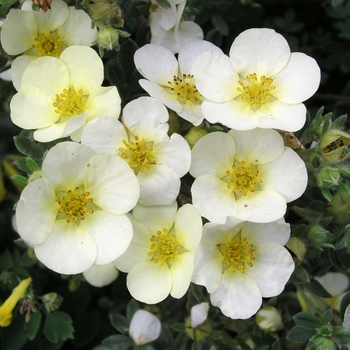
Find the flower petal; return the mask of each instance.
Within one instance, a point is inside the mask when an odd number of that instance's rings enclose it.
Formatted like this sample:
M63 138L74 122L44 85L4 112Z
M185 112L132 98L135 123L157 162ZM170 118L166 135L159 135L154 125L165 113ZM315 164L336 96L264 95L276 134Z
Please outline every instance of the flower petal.
M113 263L107 263L109 264L101 265L92 265L90 268L83 272L83 275L86 281L93 286L98 287L103 287L110 284L111 283L115 280L116 280L119 274L119 272Z
M33 245L43 243L53 229L59 208L59 206L57 202L54 188L50 182L43 178L41 178L29 183L24 189L18 202L16 208L16 216L17 228L20 235L24 240Z
M231 191L227 187L227 183L211 175L202 175L195 180L191 188L193 204L202 216L203 216L212 222L219 223L225 223L227 216L235 216L237 213L237 203Z
M146 44L140 48L135 52L134 59L135 65L138 71L147 79L151 81L160 85L168 86L168 81L172 79L174 75L177 76L178 74L178 63L174 55L171 51L164 47L159 45L150 44Z
M166 205L170 204L174 202L179 193L180 189L180 179L178 175L174 170L169 167L165 165L150 165L150 169L146 169L144 172L140 172L137 176L140 186L140 195L139 202L144 205Z
M210 299L213 305L219 307L224 315L233 319L247 319L257 312L262 303L262 298L258 287L254 281L248 276L237 271L236 273L224 273L219 287L215 292L211 294Z
M193 271L194 267L194 254L186 252L177 256L174 261L174 262L171 266L170 271L172 278L172 286L170 291L170 295L175 298L180 298L184 296L188 289L190 284Z
M126 215L118 215L105 212L101 210L85 216L85 220L80 221L80 227L86 231L95 241L97 248L97 254L95 264L102 265L112 262L122 254L123 254L130 244L133 234L131 222Z
M33 135L35 140L41 142L49 142L62 138L67 124L67 122L62 122L64 123L59 123L53 124L47 127L40 128L35 131Z
M69 14L69 10L68 6L64 1L60 0L53 0L50 6L50 10L45 12L42 10L37 11L33 11L34 14L38 23L38 32L41 33L43 32L46 33L57 30L60 27L67 21Z
M45 241L38 245L34 246L34 250L37 257L41 262L49 268L58 273L65 274L77 274L83 272L92 266L96 258L97 250L96 245L92 237L77 225L73 222L67 223L66 220L57 220L51 233Z
M317 63L313 58L301 53L292 53L289 61L287 65L274 79L273 85L277 87L273 92L273 96L282 102L291 104L300 103L311 97L318 89L321 77L320 69Z
M272 77L282 70L287 64L290 57L290 49L285 38L271 29L263 28L262 29L255 28L251 29L248 29L237 36L232 45L229 54L234 68L241 76L245 77L251 74L255 73L260 76L264 75L269 78Z
M11 76L13 84L18 92L21 88L21 82L23 74L27 66L37 58L35 56L25 55L21 55L23 56L16 57L16 59L12 62L11 69Z
M156 264L152 261L148 261L134 267L129 273L127 277L127 287L130 293L136 300L150 304L155 304L160 302L168 296L172 286L172 280L168 265L160 266L160 264Z
M115 214L123 214L128 212L136 205L140 192L139 185L135 175L127 163L119 157L112 155L98 155L98 156L91 158L86 167L84 178L85 189L90 192L95 204L105 211Z
M277 244L265 244L256 249L253 253L255 259L252 267L245 269L245 274L253 279L257 285L263 297L272 297L281 293L289 279L294 269L294 263L291 255L285 248Z
M264 190L270 190L275 191L284 197L287 203L299 198L304 192L306 188L308 178L305 164L301 159L296 152L289 148L285 147L284 153L278 158L271 163L259 166L259 176L261 177Z

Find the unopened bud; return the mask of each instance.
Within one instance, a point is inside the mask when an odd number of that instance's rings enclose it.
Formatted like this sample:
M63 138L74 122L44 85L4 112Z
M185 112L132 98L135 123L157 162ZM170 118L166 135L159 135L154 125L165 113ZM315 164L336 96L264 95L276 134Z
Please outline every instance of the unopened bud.
M97 40L98 45L102 48L108 50L112 50L119 47L119 35L118 30L113 28L109 26L102 29L98 31Z
M330 166L321 167L316 177L316 180L319 187L329 189L335 186L339 185L340 173L338 168Z
M185 328L186 332L190 338L199 342L202 341L208 337L212 332L212 325L210 320L206 319L203 323L199 325L195 328L192 328L191 323L191 318L187 318L185 325Z
M208 134L207 130L204 129L203 126L195 126L197 127L192 127L189 131L184 137L188 143L191 149L194 147L194 146L201 138L207 134Z
M275 308L271 306L267 306L259 310L257 314L256 315L256 322L259 327L264 331L267 332L273 332L279 330L283 328L283 324L280 312Z

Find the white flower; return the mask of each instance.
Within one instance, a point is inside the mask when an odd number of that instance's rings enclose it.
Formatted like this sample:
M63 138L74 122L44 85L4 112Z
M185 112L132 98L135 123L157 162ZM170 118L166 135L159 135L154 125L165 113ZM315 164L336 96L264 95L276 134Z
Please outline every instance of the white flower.
M20 88L21 77L27 65L38 57L47 56L59 57L63 50L68 46L77 45L91 46L96 39L97 33L97 29L91 27L91 19L86 12L70 7L62 0L53 0L51 4L51 9L45 12L41 8L37 11L32 11L30 1L30 7L25 3L21 10L15 9L9 12L1 29L1 43L5 51L11 55L18 55L24 53L24 55L15 59L12 65L12 75L13 83L18 91Z
M206 217L210 221L223 224L228 216L232 216L245 220L255 222L270 222L281 218L285 213L287 203L296 199L304 192L307 184L307 171L304 163L292 149L284 146L282 137L276 131L267 129L256 129L247 131L240 131L232 130L228 133L216 132L206 135L197 142L192 150L192 163L189 171L196 179L191 187L193 203L202 216Z
M197 90L194 77L191 69L194 59L201 53L210 50L222 51L214 45L206 41L200 40L196 40L187 44L181 49L177 60L172 52L162 46L149 44L144 46L137 50L134 56L135 65L138 70L147 80L143 79L139 80L140 85L152 96L174 111L180 116L195 125L199 125L203 120L203 114L201 109L201 105L204 98Z
M191 308L191 327L194 328L198 327L200 325L204 323L208 316L209 307L209 303L205 302L203 302L201 303L196 305Z
M101 87L104 77L103 62L94 50L85 46L72 46L63 51L59 58L45 56L37 59L28 65L22 77L21 90L12 98L10 106L11 110L11 116L13 123L24 129L37 129L34 133L34 137L37 141L46 142L69 136L75 141L79 141L81 131L87 121L102 115L118 118L120 111L120 98L116 87Z
M93 264L90 268L83 272L83 275L86 281L90 284L96 287L102 287L108 285L118 278L119 272L116 268L114 264L114 263L111 262L103 265L99 265Z
M290 254L283 246L288 241L290 233L289 225L283 221L261 224L241 221L235 218L229 217L224 225L209 223L204 225L203 236L195 257L195 267L192 279L194 283L205 286L210 296L211 303L220 308L223 314L233 319L247 319L257 312L261 305L263 297L272 297L281 293L294 269L294 263Z
M16 208L17 229L21 237L32 246L38 259L49 268L59 273L66 274L75 274L83 272L90 268L93 264L103 265L113 261L125 251L132 239L132 225L125 214L133 208L137 201L139 194L139 187L136 177L126 163L120 158L107 155L98 155L89 147L72 142L64 142L56 145L48 152L42 166L42 178L30 182L24 189Z
M183 137L177 134L172 134L170 138L167 134L168 128L168 113L165 107L158 101L150 97L140 97L126 105L123 111L123 121L124 125L115 119L104 117L98 118L88 123L82 134L82 143L88 145L100 154L113 154L121 157L128 163L135 173L140 185L140 197L139 202L144 205L162 205L174 202L180 191L180 178L186 174L190 166L191 152L189 146Z
M145 310L140 310L136 311L131 320L129 330L129 334L135 343L139 346L149 343L157 339L161 332L161 324L158 318L151 313Z
M174 54L179 52L184 45L193 40L202 40L204 37L203 31L199 25L190 21L183 21L182 16L186 4L186 0L167 0L170 4L170 8L166 9L162 9L157 5L151 6L150 20L151 38L151 44L161 45L169 49ZM155 0L151 0L154 4Z
M205 118L212 123L218 122L230 128L241 130L247 130L255 128L274 128L289 131L299 130L304 125L306 117L306 109L302 103L316 92L320 81L320 69L314 59L302 53L291 53L287 42L282 36L271 29L249 29L240 34L233 43L230 50L229 57L219 52L209 52L203 53L195 60L192 70L196 78L196 84L199 91L207 100L202 103L202 110Z
M134 234L132 242L124 254L115 261L117 268L124 272L128 272L127 281L127 287L132 296L138 300L150 304L155 304L165 299L169 294L175 298L181 298L188 290L193 270L194 255L201 238L202 228L201 217L192 205L186 204L177 211L177 205L175 201L172 205L164 206L144 207L138 204L133 210L132 219Z
M281 314L275 307L271 306L266 306L258 311L256 315L256 322L260 329L261 328L263 331L268 332L274 332L283 328L283 324Z

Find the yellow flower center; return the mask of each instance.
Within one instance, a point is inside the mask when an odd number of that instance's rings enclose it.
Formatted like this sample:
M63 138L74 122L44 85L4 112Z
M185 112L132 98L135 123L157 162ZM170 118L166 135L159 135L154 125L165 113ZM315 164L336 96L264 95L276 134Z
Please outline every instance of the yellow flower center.
M242 93L239 97L242 101L249 103L252 110L257 111L261 106L267 102L271 102L275 98L270 93L276 88L272 85L273 79L261 76L259 80L255 72L254 74L247 75L246 79L241 79L244 81L238 81L239 86L236 89Z
M252 267L253 265L251 261L255 260L253 253L253 245L249 243L245 237L241 241L238 234L237 237L237 241L235 237L234 237L229 241L225 243L216 245L222 256L223 256L222 273L229 269L234 273L238 270L239 272L244 273L246 267Z
M190 102L192 103L199 104L203 101L203 97L198 91L196 87L195 82L193 75L188 74L184 74L181 78L174 75L173 80L167 82L170 86L170 92L182 103Z
M92 203L93 199L89 197L91 192L85 192L83 187L76 187L73 191L69 190L68 192L62 191L56 193L58 199L56 200L60 207L57 219L65 219L68 223L72 221L78 223L85 218L86 213L92 214L96 206Z
M134 171L136 175L137 173L146 171L144 169L150 169L150 164L156 164L153 155L153 142L151 141L148 142L143 139L139 140L139 136L134 136L134 141L129 141L123 140L123 142L125 147L120 147L119 150L121 152L121 156L129 165Z
M65 119L70 118L73 116L84 114L86 108L85 106L89 95L84 95L83 89L75 90L74 86L70 86L69 90L63 89L62 93L56 95L56 99L53 104L56 113L60 114L61 118Z
M253 192L256 190L261 190L260 185L262 181L258 176L259 175L258 166L251 163L247 164L243 161L239 162L236 159L230 170L229 168L226 172L227 175L221 179L227 183L227 188L231 190L237 199L248 194L248 192Z
M51 31L47 34L43 33L39 33L38 37L36 38L35 39L35 43L32 47L36 53L37 58L38 57L49 56L55 57L59 57L62 52L64 48L64 44L62 40L60 40L60 36L58 36L56 32Z
M186 249L181 246L179 241L177 240L176 233L172 231L169 232L166 228L161 231L158 231L156 236L152 236L150 239L151 243L150 247L150 251L148 252L148 256L150 256L152 261L157 264L158 262L163 267L165 263L168 265L169 269L177 256L187 251Z

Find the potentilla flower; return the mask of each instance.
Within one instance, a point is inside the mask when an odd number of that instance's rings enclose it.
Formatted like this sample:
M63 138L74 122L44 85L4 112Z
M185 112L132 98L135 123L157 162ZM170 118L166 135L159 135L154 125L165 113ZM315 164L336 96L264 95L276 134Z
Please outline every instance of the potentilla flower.
M168 113L164 105L150 97L140 97L126 105L123 111L123 124L115 119L106 117L97 118L86 125L82 134L82 143L88 145L100 154L113 154L123 158L133 170L140 184L140 195L139 202L144 205L161 205L173 203L180 192L180 178L186 174L190 166L191 154L189 146L183 137L178 134L167 135L168 127Z
M220 308L223 314L233 319L247 319L257 312L261 305L263 297L272 297L281 293L294 269L294 262L288 251L283 247L288 241L290 234L289 225L282 220L265 224L243 222L236 218L230 217L223 225L210 223L204 225L203 236L195 257L195 267L192 279L194 283L205 286L210 296L211 303Z
M28 277L27 279L21 281L18 286L14 288L11 294L0 307L0 325L1 327L5 327L9 326L12 320L13 314L12 316L13 310L20 299L25 293L28 287L32 281L32 277Z
M136 51L134 57L135 65L138 70L147 80L143 79L139 80L140 85L152 96L177 113L178 115L196 125L199 125L204 119L201 107L204 98L197 90L194 76L191 69L194 59L201 53L210 50L221 50L214 45L206 41L200 40L196 40L185 45L180 52L177 60L172 52L166 48L158 45L147 44Z
M19 55L23 53L25 55L16 58L12 65L12 80L17 90L20 90L21 77L26 66L38 57L46 56L59 57L65 48L74 45L78 45L91 46L96 39L97 33L97 29L91 27L91 19L87 13L82 10L77 10L73 7L69 7L63 0L53 0L51 4L51 8L45 12L41 9L37 11L32 10L32 2L25 2L21 10L15 9L9 12L1 29L1 43L5 51L10 55Z
M200 26L193 22L183 20L182 15L186 4L186 0L169 0L170 8L166 9L158 7L155 0L152 0L153 5L151 5L150 19L151 39L151 44L161 45L169 49L173 53L175 54L179 52L183 46L189 42L196 40L201 40L204 38L204 34Z
M229 53L229 57L219 52L209 52L203 53L195 60L192 70L196 78L196 84L199 91L207 100L202 103L202 110L205 118L210 122L214 123L218 122L230 128L241 130L247 130L255 128L274 128L289 131L299 130L304 125L306 117L306 108L302 102L311 97L316 91L320 82L320 69L314 59L302 53L291 53L287 42L282 36L271 29L249 29L240 34L233 43Z
M120 111L120 97L115 86L101 87L104 77L103 62L93 49L85 46L71 46L62 52L59 58L45 56L37 59L28 65L22 77L21 90L12 98L10 106L11 110L11 118L13 123L24 129L37 129L34 133L35 141L46 142L69 136L75 141L79 141L81 132L86 122L101 115L106 115L118 118Z
M215 223L224 223L227 217L232 216L244 220L255 222L270 222L281 218L285 213L287 203L296 199L304 192L307 184L307 171L304 163L298 155L291 149L284 146L282 137L276 131L268 129L255 129L247 131L240 131L232 130L228 133L218 132L210 133L199 140L192 149L192 162L189 173L196 178L191 188L193 203L202 216Z
M16 208L17 228L20 236L33 247L37 258L50 269L63 274L75 274L83 272L90 268L93 264L104 265L113 261L125 251L132 239L132 226L128 217L124 214L131 210L137 202L139 194L139 186L136 178L127 163L120 158L108 155L99 155L89 147L72 142L62 142L51 148L47 154L42 167L42 178L30 182L24 189Z
M186 292L189 286L193 270L194 255L200 241L202 232L202 224L201 217L193 206L189 204L184 205L177 212L177 205L175 201L172 205L164 206L145 207L139 204L133 209L132 218L134 233L133 239L125 253L115 261L117 268L124 272L128 272L127 281L127 287L132 296L138 300L150 304L155 304L165 299L169 294L175 298L181 298Z

